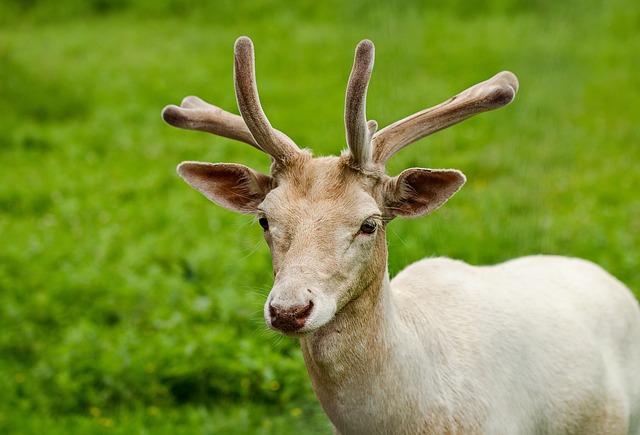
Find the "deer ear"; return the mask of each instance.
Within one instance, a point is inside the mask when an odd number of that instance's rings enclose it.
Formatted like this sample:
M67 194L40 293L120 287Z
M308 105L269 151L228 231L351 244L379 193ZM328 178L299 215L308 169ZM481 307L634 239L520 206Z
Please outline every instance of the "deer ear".
M232 211L248 214L256 213L258 207L265 197L274 186L273 179L269 176L265 175L243 165L223 163L217 164L187 161L180 164L177 169L178 174L188 183L210 200L219 205Z
M385 190L385 205L393 215L408 219L418 218L432 212L442 205L460 189L467 179L459 170L437 170L417 168L412 168L404 171L399 175L389 180Z

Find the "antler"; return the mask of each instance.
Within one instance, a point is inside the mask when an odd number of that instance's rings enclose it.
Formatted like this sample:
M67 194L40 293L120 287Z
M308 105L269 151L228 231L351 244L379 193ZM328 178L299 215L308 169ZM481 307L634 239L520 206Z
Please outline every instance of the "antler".
M247 37L241 37L236 40L234 56L234 78L237 102L241 115L252 135L261 148L278 162L283 162L300 153L299 148L288 136L272 127L262 109L260 104L255 77L255 70L254 53L252 41Z
M300 152L299 148L288 136L271 126L260 105L255 77L255 66L252 41L246 37L241 37L236 40L234 56L234 81L238 106L242 116L233 114L193 96L187 97L183 100L180 107L173 105L166 106L162 112L163 119L169 124L176 127L207 132L232 139L244 142L270 155L275 162L283 162L296 155Z
M353 161L358 165L365 165L372 160L371 139L377 128L376 121L366 121L366 94L374 63L374 44L368 40L363 40L358 44L355 54L353 67L348 82L345 101L345 119L346 139Z
M382 166L395 154L403 148L420 139L456 124L477 114L499 108L509 103L513 100L518 89L518 81L514 73L503 71L490 79L480 83L462 92L445 102L407 117L388 126L373 135L372 141L374 149L373 154L373 162Z
M206 102L195 96L190 96L183 99L180 107L173 105L169 105L164 108L162 112L163 119L170 125L181 128L191 130L197 130L244 142L262 151L264 151L255 141L244 121L240 116L233 114Z
M505 71L464 91L445 102L407 117L388 126L376 133L377 123L366 119L366 94L374 63L374 47L370 40L364 40L357 46L352 71L348 83L345 101L345 118L346 138L353 162L360 167L371 163L382 166L396 153L413 142L451 126L477 114L504 106L512 101L518 89L518 80L512 72ZM253 44L249 38L241 37L236 40L234 55L234 81L238 106L242 116L235 115L195 97L185 97L180 107L173 105L166 106L162 113L163 119L171 125L186 129L203 131L244 142L270 155L275 162L282 163L299 154L300 150L288 136L271 126L260 104L255 77L255 66Z

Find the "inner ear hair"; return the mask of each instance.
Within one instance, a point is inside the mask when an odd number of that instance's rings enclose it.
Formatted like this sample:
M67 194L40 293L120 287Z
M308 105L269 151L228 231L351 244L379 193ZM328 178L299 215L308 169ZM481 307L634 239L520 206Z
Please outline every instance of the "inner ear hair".
M275 185L273 178L240 164L222 163L217 164L187 161L180 164L177 169L179 174L193 187L213 202L232 211L248 214L255 214L260 204Z
M407 219L418 218L434 211L442 205L460 189L467 179L460 171L450 169L438 170L419 168L412 168L404 171L399 175L388 180L385 192L385 205L389 214Z

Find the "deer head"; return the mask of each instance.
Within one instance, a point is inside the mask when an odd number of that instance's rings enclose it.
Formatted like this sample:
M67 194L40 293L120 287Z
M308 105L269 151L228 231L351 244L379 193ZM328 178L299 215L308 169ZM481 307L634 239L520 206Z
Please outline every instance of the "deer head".
M309 151L302 150L287 136L271 126L261 107L256 86L253 44L248 37L240 37L235 43L234 66L235 91L241 116L231 114L196 97L186 97L180 106L166 106L162 114L165 121L176 127L207 132L244 142L268 154L272 161L270 175L263 174L240 164L184 162L178 166L178 173L192 186L213 202L232 211L256 215L271 251L274 271L274 285L265 304L265 318L269 327L291 336L305 336L325 326L350 302L386 278L386 224L396 217L417 218L434 211L458 191L465 181L464 175L456 170L411 168L392 178L385 174L384 167L389 158L409 144L479 113L498 108L511 102L518 88L517 78L511 72L502 72L438 105L405 118L376 132L377 123L366 118L366 93L374 62L374 45L366 39L356 47L354 63L347 87L345 107L345 119L347 150L338 157L313 158Z

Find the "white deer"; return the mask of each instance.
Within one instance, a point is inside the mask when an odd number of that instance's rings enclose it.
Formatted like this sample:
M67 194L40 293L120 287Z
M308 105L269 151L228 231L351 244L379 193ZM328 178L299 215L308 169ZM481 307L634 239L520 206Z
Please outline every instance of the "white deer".
M389 158L409 144L481 112L501 107L513 100L519 83L514 75L505 71L434 107L405 118L375 133L378 124L365 118L365 99L374 59L374 45L366 39L358 45L346 95L345 117L347 150L339 157L312 158L309 151L299 149L289 137L272 127L260 106L255 79L253 44L243 36L235 44L235 89L241 117L192 97L184 98L181 107L167 105L162 115L170 125L209 132L248 143L272 157L270 176L238 164L185 162L177 167L180 175L207 198L232 211L257 215L273 258L274 284L263 309L268 327L299 340L313 389L338 434L640 434L640 309L629 289L596 265L583 260L546 256L525 257L494 266L476 267L446 258L425 259L409 266L390 281L387 270L386 224L395 217L416 218L436 210L462 186L466 178L457 170L409 169L392 178L383 169Z

